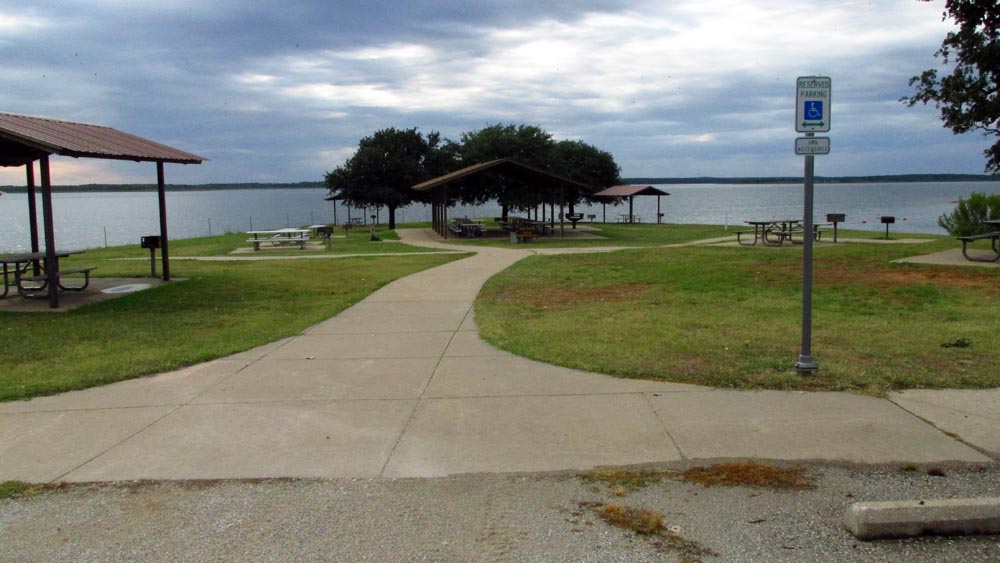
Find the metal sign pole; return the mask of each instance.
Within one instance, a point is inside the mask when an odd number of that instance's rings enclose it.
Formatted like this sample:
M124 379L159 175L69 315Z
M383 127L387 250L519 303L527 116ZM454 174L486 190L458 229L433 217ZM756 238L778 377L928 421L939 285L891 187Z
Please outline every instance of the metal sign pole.
M818 364L811 356L813 257L813 245L815 233L813 218L814 172L814 154L829 154L830 141L827 137L815 138L814 132L829 132L831 125L831 78L824 76L803 76L796 79L796 132L805 133L806 137L795 140L795 153L804 155L804 218L802 314L802 339L799 360L794 366L799 373L807 374L820 369Z
M796 370L801 373L810 373L819 369L819 364L811 357L812 291L812 275L814 224L813 226L814 162L814 156L806 154L804 169L804 206L803 277L802 306L802 339L799 360L795 365ZM806 137L812 137L813 133L806 133Z

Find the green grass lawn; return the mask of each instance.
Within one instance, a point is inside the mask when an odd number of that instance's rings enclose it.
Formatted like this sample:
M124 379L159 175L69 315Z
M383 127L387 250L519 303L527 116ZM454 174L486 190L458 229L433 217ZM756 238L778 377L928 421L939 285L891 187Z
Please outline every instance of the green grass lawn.
M798 375L793 367L800 351L801 299L801 250L797 248L700 247L630 250L613 253L531 257L489 280L476 303L476 318L483 338L505 350L550 363L625 377L660 379L726 388L757 389L845 390L873 394L904 388L971 388L1000 386L1000 269L890 264L894 259L952 248L957 244L951 238L916 235L936 241L917 245L844 244L816 246L815 259L813 354L822 368L812 376Z
M604 241L542 240L522 247L503 240L470 242L520 248L619 246L651 247L610 253L531 257L489 280L475 306L482 336L503 349L551 363L626 377L653 378L730 388L829 389L879 394L894 388L998 387L997 359L1000 354L1000 269L890 264L893 259L955 247L954 239L918 235L935 241L918 245L839 244L817 246L813 353L822 370L808 378L794 373L800 343L801 253L798 248L720 247L651 248L727 235L720 226L678 225L603 225ZM0 400L18 399L93 386L202 362L290 336L341 311L392 280L463 256L426 254L383 257L349 257L309 260L215 262L173 261L172 276L186 280L59 314L0 313L0 366ZM119 260L148 256L146 251L134 246L91 250L67 259L66 265L98 266L95 276L141 278L149 273L146 260ZM247 244L243 233L171 242L171 256L222 256ZM386 249L421 250L398 243L373 243L356 231L346 239L333 239L328 254L384 253ZM881 233L840 231L844 238L878 238ZM396 233L378 232L380 238L391 241Z
M172 261L171 277L187 279L63 313L0 313L0 367L0 400L11 400L94 386L202 362L287 337L340 312L391 281L462 257L458 255L407 255L383 257L354 257L308 260L271 260L228 262ZM148 261L114 260L148 252L134 247L91 250L67 260L67 264L84 264L99 267L93 274L105 277L141 277L149 274ZM244 234L171 242L172 255L203 255L228 252L234 245L242 247Z
M422 247L417 247L400 243L398 235L383 225L376 228L375 235L382 241L376 242L371 241L369 228L365 227L357 227L348 232L346 238L344 231L338 228L334 237L324 244L322 250L301 250L297 248L285 248L278 250L264 250L258 254L269 256L279 255L292 256L300 255L339 254L395 253L406 252L427 252L436 250ZM171 240L169 244L170 257L185 257L218 256L227 255L238 249L250 249L253 244L245 242L249 236L245 233L228 233L211 237ZM72 263L82 264L96 259L149 257L149 251L134 245L86 250L83 255L73 258ZM242 254L242 256L251 256L254 254ZM157 250L157 259L161 255Z

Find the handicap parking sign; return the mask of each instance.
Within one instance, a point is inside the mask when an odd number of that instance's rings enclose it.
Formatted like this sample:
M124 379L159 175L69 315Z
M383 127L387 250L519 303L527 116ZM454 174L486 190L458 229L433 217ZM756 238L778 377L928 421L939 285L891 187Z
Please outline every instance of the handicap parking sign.
M813 76L809 77L798 77L796 85L796 132L825 132L830 130L831 94L831 82L829 77Z
M804 115L805 119L810 121L823 119L823 101L806 101L804 107Z

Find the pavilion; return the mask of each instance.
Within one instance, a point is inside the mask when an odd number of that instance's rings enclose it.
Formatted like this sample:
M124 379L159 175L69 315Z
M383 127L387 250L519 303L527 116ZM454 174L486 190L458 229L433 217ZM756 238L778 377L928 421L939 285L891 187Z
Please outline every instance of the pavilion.
M594 197L616 198L627 197L629 201L628 223L635 222L635 216L633 210L633 201L635 196L640 195L653 195L657 196L657 224L661 223L662 215L660 207L660 197L671 195L651 185L616 185L605 189L594 194Z
M560 204L560 230L564 233L563 209L566 202L566 189L589 191L590 187L583 183L520 163L510 158L503 158L470 166L412 186L413 190L422 191L435 190L432 194L432 228L445 239L449 237L447 210L452 201L457 200L456 195L461 195L463 188L460 181L479 175L485 175L519 180L533 187L544 186L556 186L559 190L537 190L542 198L542 203ZM449 186L454 187L449 194Z
M49 304L53 309L58 307L58 278L51 191L50 156L55 155L82 158L125 160L156 163L162 269L162 279L168 282L170 278L165 193L164 163L201 164L205 158L108 127L88 124L6 113L0 113L0 166L9 167L26 166L31 253L39 253L39 238L37 220L34 162L39 161L41 181L43 227L45 246L45 263Z

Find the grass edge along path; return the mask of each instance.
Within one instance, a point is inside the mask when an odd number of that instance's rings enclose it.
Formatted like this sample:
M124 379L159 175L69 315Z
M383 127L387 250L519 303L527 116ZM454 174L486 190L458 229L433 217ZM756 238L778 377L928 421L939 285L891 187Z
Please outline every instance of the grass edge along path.
M475 314L482 338L501 349L542 362L621 377L654 379L735 389L835 390L880 395L892 390L916 388L986 388L1000 386L1000 375L994 368L1000 359L1000 269L892 264L891 260L955 247L952 238L920 235L932 241L918 245L853 244L823 245L816 248L813 335L813 352L822 367L810 378L795 373L793 366L799 354L801 310L801 251L795 248L699 247L627 250L612 253L536 256L523 260L488 281L476 301Z
M5 342L0 351L0 401L22 399L96 386L150 374L161 373L212 360L301 333L305 329L335 315L396 279L467 256L463 254L411 254L395 256L355 257L332 260L264 260L220 263L180 261L172 265L172 277L183 280L60 313L0 313L0 335ZM103 276L141 278L148 274L148 264L139 261L93 260L100 252L85 255Z

